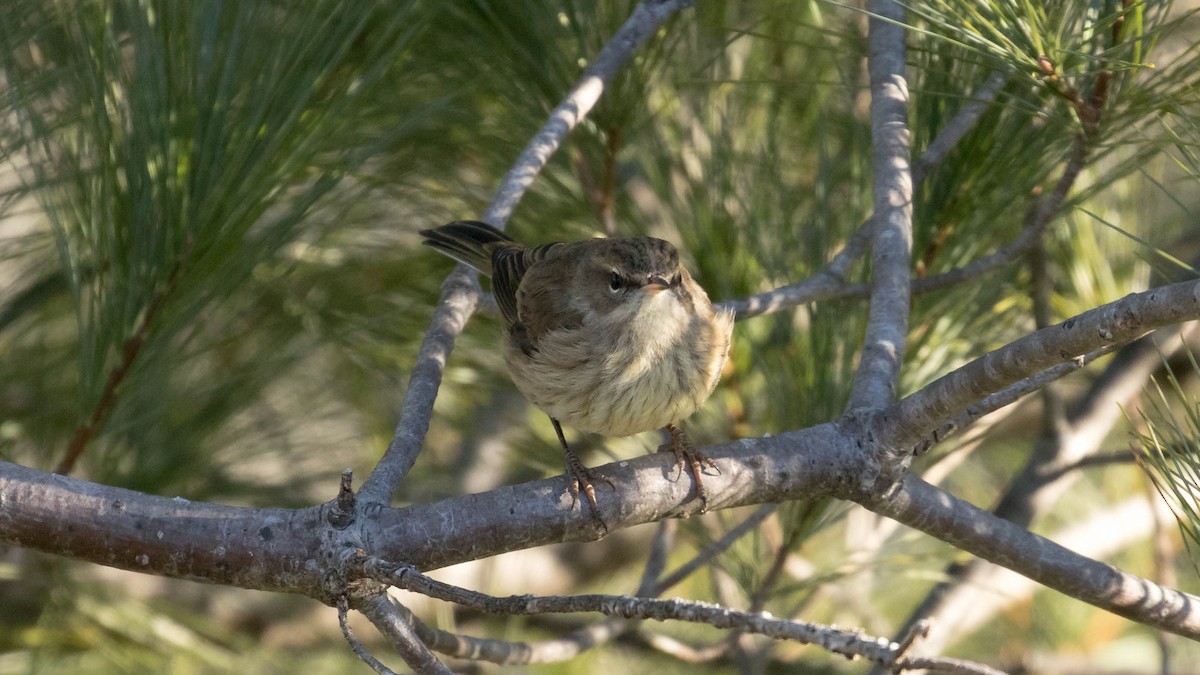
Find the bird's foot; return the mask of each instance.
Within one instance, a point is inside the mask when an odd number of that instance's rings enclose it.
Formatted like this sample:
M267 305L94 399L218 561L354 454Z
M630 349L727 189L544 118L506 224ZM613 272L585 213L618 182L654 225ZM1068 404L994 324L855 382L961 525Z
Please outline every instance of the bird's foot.
M574 452L568 448L564 447L564 451L566 462L566 474L569 480L570 491L574 500L578 501L580 493L582 492L590 506L593 517L607 534L608 529L598 509L593 480L603 481L615 490L616 486L610 479L586 467Z
M708 492L701 477L705 468L719 469L712 459L695 449L684 431L679 427L670 423L666 428L671 438L670 442L659 447L659 452L670 450L676 458L676 466L679 470L681 477L685 466L694 479L696 488L696 496L701 504L699 513L704 514L707 510Z

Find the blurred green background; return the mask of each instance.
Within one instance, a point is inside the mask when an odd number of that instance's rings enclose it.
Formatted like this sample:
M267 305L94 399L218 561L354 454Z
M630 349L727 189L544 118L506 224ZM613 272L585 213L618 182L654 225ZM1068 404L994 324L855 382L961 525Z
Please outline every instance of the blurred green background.
M631 12L634 2L333 1L5 0L0 21L0 458L51 471L74 444L84 449L73 475L156 494L243 505L304 506L332 498L343 467L365 477L392 435L406 378L450 261L418 245L416 230L481 214L504 173L587 63ZM714 300L737 298L808 277L822 268L871 213L871 176L865 14L835 1L702 2L671 20L638 54L537 180L510 222L509 233L529 243L611 234L663 236L681 246L689 268ZM1056 182L1081 128L1064 88L1087 92L1103 70L1114 75L1089 165L1045 238L1050 311L1056 321L1164 280L1189 278L1198 247L1199 26L1187 3L1151 2L1122 11L1121 2L946 1L914 4L908 54L913 145L920 152L993 72L1007 78L994 106L918 190L914 211L916 275L930 276L985 255L1019 235L1025 209ZM332 610L305 599L152 578L0 547L0 672L365 672L341 639ZM672 593L890 635L960 553L843 504L789 504ZM687 425L698 443L780 432L834 419L844 406L865 323L866 301L844 298L740 322L730 365L715 396ZM426 502L562 472L562 458L551 425L511 387L499 356L497 319L477 315L460 339L447 369L426 447L397 497L400 503ZM1030 672L1159 672L1163 652L1179 673L1194 671L1198 649L1048 591L978 588L981 597L1012 596L977 628L956 632L948 653ZM914 299L904 393L1034 328L1030 265L1016 262L965 284ZM520 552L439 572L440 578L494 593L632 592L654 528L647 525L594 543ZM865 672L866 666L795 645L745 638L723 658L697 667L666 656L639 633L562 664L508 668L505 672ZM980 505L992 506L1024 464L1039 436L1040 398L1034 397L989 426L983 438L947 444L914 468L937 466L944 487ZM1034 527L1045 534L1115 520L1114 507L1154 495L1139 467L1125 461L1086 470ZM1134 572L1197 591L1196 573L1169 516L1120 523L1121 537L1095 553ZM550 639L590 618L499 620L405 598L432 625L506 640ZM749 515L748 511L714 513L681 524L669 560L678 565ZM657 437L579 438L589 465L655 450ZM716 630L667 623L644 628L701 646L724 639ZM1084 393L1103 362L1056 390L1067 402ZM1120 421L1099 452L1129 448L1129 425ZM1049 82L1036 68L1038 54L1051 55L1061 79ZM397 665L364 622L356 632Z

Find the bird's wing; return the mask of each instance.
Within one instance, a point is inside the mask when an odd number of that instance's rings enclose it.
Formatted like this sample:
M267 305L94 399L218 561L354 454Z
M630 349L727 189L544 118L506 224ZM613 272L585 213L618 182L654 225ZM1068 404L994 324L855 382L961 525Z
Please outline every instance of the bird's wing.
M540 341L546 333L555 331L581 328L585 319L577 298L572 298L572 288L579 270L579 250L578 242L573 244L563 244L560 248L547 252L551 259L530 268L520 286L517 296L518 321L510 327L510 337L528 356L538 350Z
M528 270L553 252L565 245L561 243L551 243L535 247L527 248L519 246L502 246L492 250L492 287L495 298L507 325L511 327L520 321L517 296L520 285Z

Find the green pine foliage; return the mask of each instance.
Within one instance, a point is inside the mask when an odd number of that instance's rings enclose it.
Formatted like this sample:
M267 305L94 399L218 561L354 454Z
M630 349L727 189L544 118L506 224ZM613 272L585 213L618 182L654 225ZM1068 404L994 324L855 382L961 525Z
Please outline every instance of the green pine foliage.
M51 470L76 445L83 447L74 475L158 494L242 504L290 506L329 500L346 465L363 479L392 436L405 380L449 263L418 245L417 229L479 215L525 143L636 4L630 0L479 1L4 0L0 19L0 459ZM1152 273L1187 279L1196 255L1196 179L1200 174L1200 27L1182 3L1069 0L1057 2L937 0L909 6L909 81L913 153L921 153L994 72L1005 78L994 105L917 189L913 206L915 275L925 278L964 265L1016 239L1031 205L1053 188L1080 136L1086 136L1090 161L1045 235L1055 321L1148 286ZM698 2L654 35L538 178L513 217L508 231L529 244L607 234L660 236L678 243L693 274L717 302L767 290L817 274L873 211L865 14L856 3L757 0ZM0 552L0 614L0 672L109 672L345 672L358 666L326 613L304 601L155 580L143 593L125 576L28 554ZM906 532L887 532L875 549L856 538L864 526L840 503L788 503L703 571L670 592L889 634L957 553ZM741 322L723 384L687 427L699 443L785 431L833 420L845 407L867 316L866 300L843 297ZM498 321L476 315L449 362L428 442L398 499L421 502L562 472L561 453L549 422L513 390L497 353ZM914 297L901 394L1033 329L1028 265L1013 263L954 287ZM650 528L540 554L559 591L628 592L637 586ZM1097 613L1043 593L1036 602L1061 607L1061 625L1029 630L1028 606L994 619L1004 650L974 639L960 656L1007 663L1077 649ZM1020 421L996 432L948 479L951 490L986 506L1012 477L1032 443ZM1144 459L1163 494L1179 496L1195 415L1171 418L1164 407L1144 439ZM751 640L757 671L862 672L818 651ZM546 671L690 669L629 641ZM510 640L557 636L562 626L451 615L420 612L437 625ZM750 509L686 522L667 566L680 564L741 521ZM631 439L577 438L589 464L654 450L661 440L649 434ZM1110 78L1102 118L1093 133L1069 97ZM1075 489L1126 496L1137 489L1118 466ZM698 644L723 638L704 628L669 626L663 630ZM1111 636L1144 648L1151 633L1122 624ZM515 593L502 562L488 563L498 593ZM1197 515L1178 499L1187 538L1195 544ZM296 626L312 639L301 650L287 633ZM862 263L848 280L867 281L870 266Z
M1200 570L1200 512L1197 496L1200 492L1200 401L1185 383L1200 374L1200 365L1191 351L1186 351L1187 363L1177 370L1167 363L1165 382L1155 381L1139 411L1141 430L1133 432L1138 462L1170 509L1177 522L1194 569Z

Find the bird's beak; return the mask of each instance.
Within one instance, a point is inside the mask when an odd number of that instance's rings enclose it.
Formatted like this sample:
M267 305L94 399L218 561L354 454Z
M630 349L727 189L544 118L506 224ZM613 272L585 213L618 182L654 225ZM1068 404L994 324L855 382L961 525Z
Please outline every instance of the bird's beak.
M661 275L655 274L651 274L641 289L645 292L652 295L669 288L671 284L666 278Z

